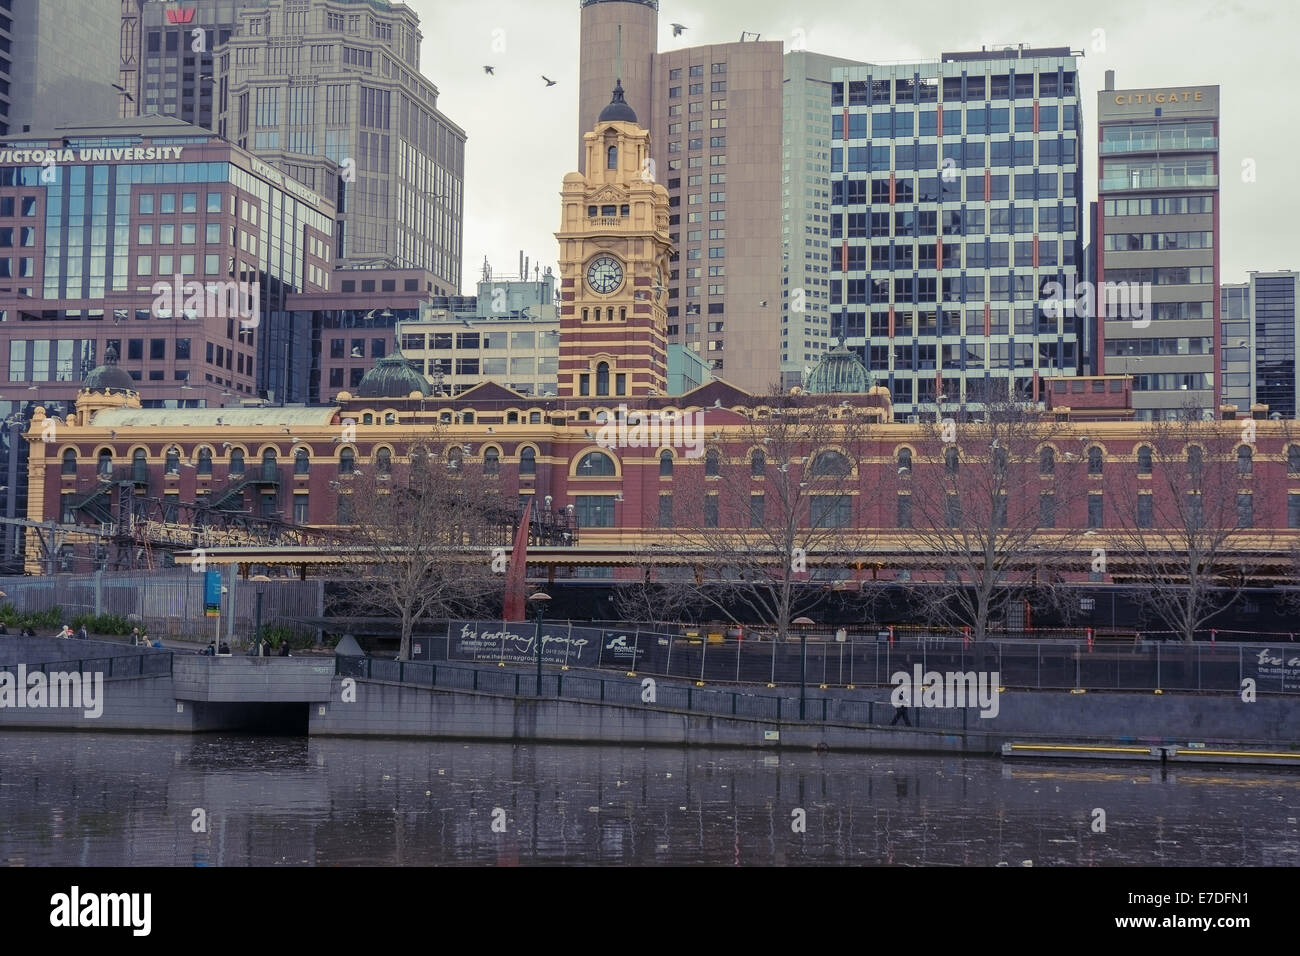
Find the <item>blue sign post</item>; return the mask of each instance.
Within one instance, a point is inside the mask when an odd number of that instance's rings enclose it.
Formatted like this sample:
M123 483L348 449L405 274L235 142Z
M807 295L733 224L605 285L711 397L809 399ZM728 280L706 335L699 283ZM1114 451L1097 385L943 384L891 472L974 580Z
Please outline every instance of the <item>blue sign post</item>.
M220 617L221 592L222 588L220 571L215 570L206 570L205 575L205 617Z

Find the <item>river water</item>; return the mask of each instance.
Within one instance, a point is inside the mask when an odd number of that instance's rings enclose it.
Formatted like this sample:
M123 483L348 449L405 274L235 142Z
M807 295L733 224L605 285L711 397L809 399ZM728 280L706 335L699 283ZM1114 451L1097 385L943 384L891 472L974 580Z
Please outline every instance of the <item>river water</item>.
M8 731L0 734L0 865L159 865L698 864L1115 865L1300 865L1300 774L1283 770L1180 768L1167 773L1138 764L1014 763L978 758L519 745L450 742L253 737L233 735L181 736Z

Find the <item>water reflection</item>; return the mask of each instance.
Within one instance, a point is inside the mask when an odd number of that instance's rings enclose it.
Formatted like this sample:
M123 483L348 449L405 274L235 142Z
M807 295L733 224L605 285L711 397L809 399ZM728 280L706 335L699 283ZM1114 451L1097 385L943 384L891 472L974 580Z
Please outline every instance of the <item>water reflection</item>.
M262 866L266 865L606 863L723 864L1089 865L1132 863L1176 865L1300 865L1300 774L1246 769L1161 771L1120 765L1022 764L939 756L768 754L755 752L271 738L232 736L184 737L14 732L0 734L0 864ZM1095 808L1105 809L1106 831L1092 832ZM206 816L206 832L194 832L197 810ZM806 831L793 830L801 809Z

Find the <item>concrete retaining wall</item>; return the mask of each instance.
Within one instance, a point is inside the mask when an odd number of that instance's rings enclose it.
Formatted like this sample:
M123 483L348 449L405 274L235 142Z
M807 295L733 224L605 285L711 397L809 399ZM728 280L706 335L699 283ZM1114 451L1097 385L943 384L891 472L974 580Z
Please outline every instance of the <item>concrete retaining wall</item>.
M178 655L172 663L176 697L184 700L245 703L305 702L329 699L335 671L334 659L319 657L209 657L201 655Z
M820 743L837 750L913 750L994 753L1010 740L1047 738L1086 742L1147 741L1176 743L1213 742L1287 748L1300 747L1300 701L1272 698L1245 705L1237 696L1100 693L1074 695L1064 692L1008 692L1001 695L999 716L983 720L975 709L968 712L967 729L865 728L810 721L806 723L677 712L621 703L505 697L357 680L355 702L343 702L341 681L336 680L328 702L312 704L309 733L324 735L371 735L498 740L761 747L817 747Z

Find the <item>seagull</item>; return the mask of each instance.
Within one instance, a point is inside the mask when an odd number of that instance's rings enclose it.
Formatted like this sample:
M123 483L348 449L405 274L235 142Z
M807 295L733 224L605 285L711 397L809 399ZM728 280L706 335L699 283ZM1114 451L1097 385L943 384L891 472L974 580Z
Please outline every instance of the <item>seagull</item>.
M282 430L287 434L291 434L291 430L288 426L281 423Z
M614 500L617 502L624 502L624 497L621 492L616 495Z
M547 87L551 87L556 85L557 81L552 80L544 75L543 74L541 78L545 81Z
M351 351L351 357L356 358L363 358L364 356L360 348L353 348Z
M763 308L767 307L767 301L768 300L764 299L760 301L760 307L764 307Z
M484 65L483 68L484 72L489 75L494 75L494 67L490 65Z
M719 397L717 400L716 398L713 407L716 408L721 408L721 402Z
M110 430L109 434L111 439L116 439L117 435L116 431L114 430Z
M681 33L688 29L687 27L679 23L672 23L671 26L674 37L681 35Z
M1000 444L999 439L995 437L991 443L990 448L995 450L1001 448Z
M910 469L904 466L898 468L898 475L910 474Z
M227 450L233 447L230 442L223 442L223 450Z
M593 432L588 428L585 432L585 437L589 440L594 440L595 436Z

